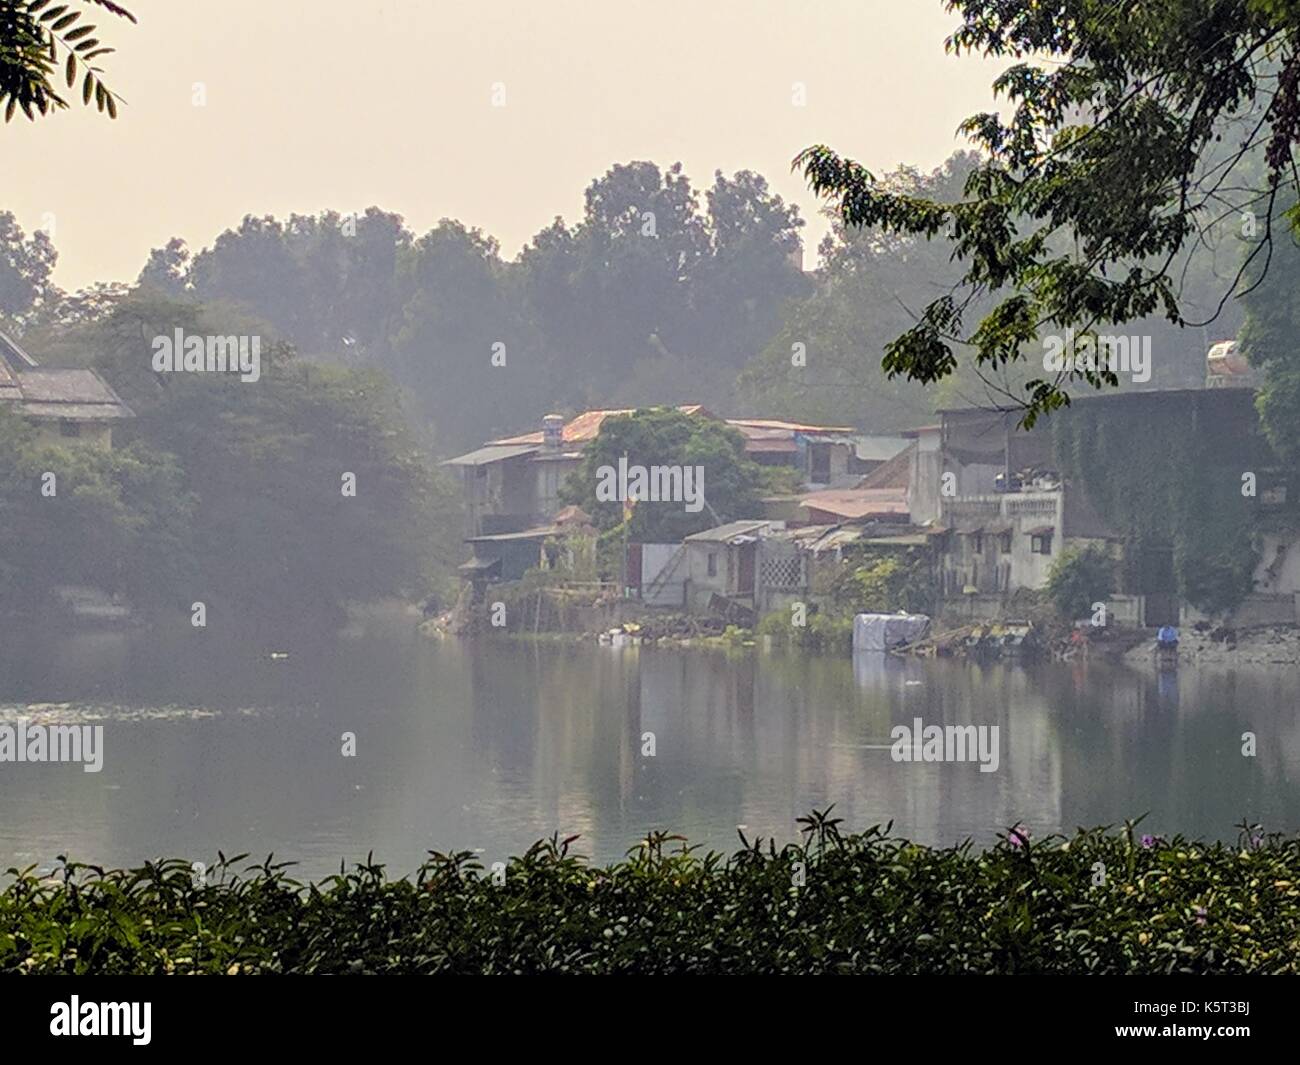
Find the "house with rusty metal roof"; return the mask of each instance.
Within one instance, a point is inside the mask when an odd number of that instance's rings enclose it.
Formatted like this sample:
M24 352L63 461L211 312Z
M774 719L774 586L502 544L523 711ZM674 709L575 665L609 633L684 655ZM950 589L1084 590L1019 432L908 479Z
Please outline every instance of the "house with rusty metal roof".
M561 507L559 493L564 480L581 465L585 447L595 440L607 418L636 413L634 408L588 410L568 419L554 413L544 416L541 430L493 439L474 451L445 460L443 464L461 476L467 512L469 536L508 534L542 524ZM852 427L831 427L771 419L746 418L723 419L699 404L678 406L680 413L721 421L740 433L747 458L762 465L793 467L808 486L850 488L865 471L883 463L884 457L906 448L907 440L860 436Z

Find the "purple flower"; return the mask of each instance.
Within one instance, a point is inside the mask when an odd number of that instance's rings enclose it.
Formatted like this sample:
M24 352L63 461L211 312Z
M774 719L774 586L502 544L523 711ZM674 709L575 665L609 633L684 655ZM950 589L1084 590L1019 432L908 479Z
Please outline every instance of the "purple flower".
M1198 906L1194 908L1195 917L1197 925L1206 925L1207 911L1204 907Z
M1155 847L1162 842L1162 838L1158 836L1149 834L1144 834L1141 838L1141 847L1149 849Z
M1030 834L1029 829L1019 822L1015 827L1010 830L1008 836L1008 842L1013 849L1018 849L1029 842Z

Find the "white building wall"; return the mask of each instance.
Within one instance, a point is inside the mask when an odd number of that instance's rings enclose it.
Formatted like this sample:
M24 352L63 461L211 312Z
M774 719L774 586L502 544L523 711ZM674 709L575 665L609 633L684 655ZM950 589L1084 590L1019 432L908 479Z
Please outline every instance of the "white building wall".
M661 606L683 606L685 601L685 588L688 571L686 548L681 544L641 544L641 579L642 601L648 605Z
M911 455L907 496L907 503L911 520L914 524L925 524L939 519L941 514L941 499L940 494L942 467L941 436L938 431L920 433L917 438L917 448Z

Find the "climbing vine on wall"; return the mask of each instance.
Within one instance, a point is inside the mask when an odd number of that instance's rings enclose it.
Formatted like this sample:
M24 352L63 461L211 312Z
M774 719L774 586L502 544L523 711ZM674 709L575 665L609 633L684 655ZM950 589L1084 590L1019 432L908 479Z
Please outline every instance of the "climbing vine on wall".
M1125 579L1128 586L1145 592L1175 591L1199 609L1216 615L1234 609L1253 588L1253 573L1258 560L1259 500L1242 494L1242 472L1261 470L1277 462L1255 423L1253 408L1207 392L1205 398L1185 394L1166 398L1146 397L1078 404L1052 415L1055 449L1062 473L1073 485L1082 486L1094 508L1126 543ZM1172 588L1157 563L1145 566L1143 561L1160 555L1150 550L1167 546L1172 553ZM1240 410L1250 411L1247 422L1233 415Z

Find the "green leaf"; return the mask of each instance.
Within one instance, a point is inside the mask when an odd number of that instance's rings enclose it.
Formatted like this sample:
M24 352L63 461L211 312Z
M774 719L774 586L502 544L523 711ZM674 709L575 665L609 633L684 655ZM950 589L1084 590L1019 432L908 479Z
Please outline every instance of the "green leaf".
M71 88L74 84L76 76L76 54L70 51L67 58L65 75L68 87Z
M99 111L103 112L105 108L105 103L106 91L102 83L97 81L95 85L95 90L96 104Z
M11 94L5 111L5 120L7 124L13 118L17 103L17 97Z
M76 28L65 35L65 41L73 41L81 38L94 31L95 27L92 25L83 25Z
M50 0L31 0L28 4L28 9L31 14L36 14L50 2Z
M48 21L59 16L67 10L67 4L54 7L40 16L40 21Z
M83 84L82 92L83 100L83 104L89 104L95 83L95 79L93 73L87 72Z
M57 32L74 23L79 19L80 15L78 12L72 12L57 20L50 28L52 31Z
M111 92L106 92L106 106L110 119L115 119L117 116L117 109L114 97Z
M100 43L95 37L78 42L74 47L77 52L86 52Z

